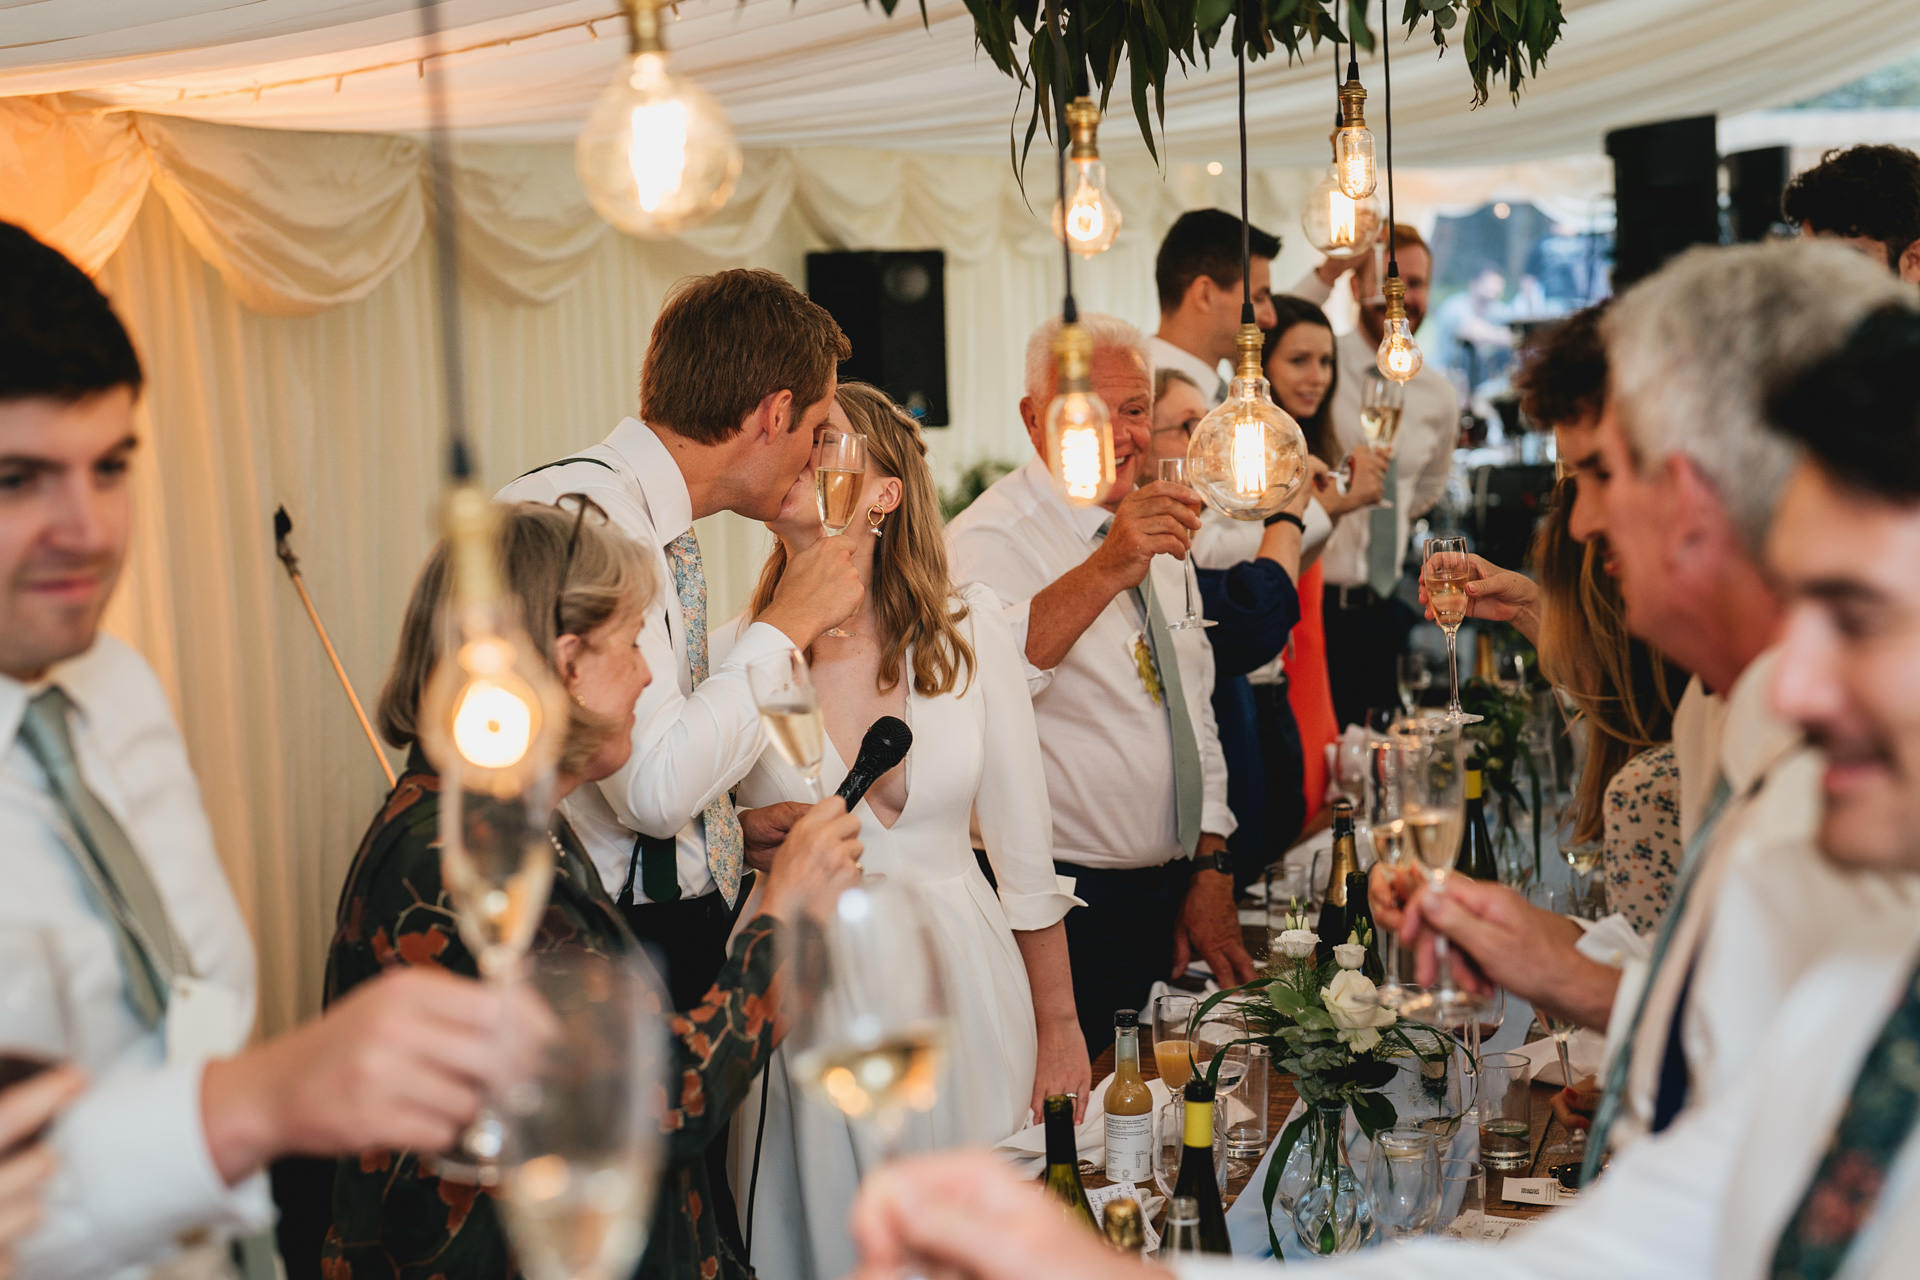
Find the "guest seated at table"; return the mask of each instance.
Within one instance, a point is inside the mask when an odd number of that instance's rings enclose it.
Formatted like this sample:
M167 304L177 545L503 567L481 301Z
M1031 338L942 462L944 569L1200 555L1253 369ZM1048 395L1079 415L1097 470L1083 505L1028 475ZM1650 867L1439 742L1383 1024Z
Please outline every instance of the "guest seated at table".
M1437 1241L1373 1250L1314 1266L1327 1280L1746 1280L1761 1276L1894 1280L1912 1275L1920 1244L1920 1142L1910 1065L1920 1053L1920 978L1912 942L1813 966L1794 988L1746 1066L1741 1088L1685 1116L1666 1134L1622 1155L1599 1183L1506 1242L1481 1248ZM1910 371L1920 356L1920 316L1902 305L1870 315L1836 353L1782 387L1771 416L1805 450L1774 518L1767 559L1785 603L1784 639L1769 689L1776 706L1830 755L1818 844L1836 868L1912 883L1920 876L1920 704L1912 674L1920 668L1920 578L1911 569L1920 538L1920 397ZM910 1256L968 1280L1148 1280L1168 1273L1114 1252L1061 1214L1054 1202L982 1153L937 1156L893 1166L866 1186L853 1214L864 1263L855 1280L880 1280ZM1273 1275L1272 1262L1192 1259L1178 1269L1189 1280Z
M840 383L825 429L856 432L867 439L868 461L848 539L865 588L862 607L842 627L847 636L821 635L808 654L827 729L822 787L837 787L873 721L891 715L911 725L916 742L904 761L874 783L855 812L861 821L862 869L913 886L927 913L933 936L952 972L968 978L950 991L950 1083L931 1112L913 1117L913 1150L996 1143L1039 1119L1045 1096L1072 1093L1083 1111L1092 1080L1088 1052L1075 1012L1064 918L1079 901L1061 888L1051 860L1052 821L1024 665L996 600L985 586L958 591L949 579L937 492L918 425L874 386ZM751 1236L760 1275L838 1280L855 1262L845 1223L846 1208L876 1153L839 1111L805 1096L783 1051L775 1051ZM796 481L771 529L778 539L746 613L713 639L716 659L777 593L791 556L823 537L811 468ZM810 793L804 776L770 751L740 784L740 803L757 806L802 800ZM745 1205L758 1128L748 1118L734 1129L736 1202ZM969 828L975 818L998 888L991 887L975 859ZM741 1115L754 1117L759 1103L751 1093Z
M1920 156L1901 146L1872 144L1826 151L1818 165L1793 177L1782 194L1782 216L1797 227L1801 237L1831 239L1882 263L1908 284L1920 284Z
M1026 394L1018 406L1037 457L991 487L948 527L954 581L987 585L1003 606L1027 665L1052 812L1055 866L1088 905L1065 918L1077 1011L1090 1053L1110 1045L1114 1010L1142 1007L1153 983L1185 971L1190 956L1204 957L1223 986L1247 981L1254 972L1241 938L1225 841L1235 824L1226 802L1226 771L1211 711L1214 657L1198 629L1173 631L1167 624L1183 616L1191 571L1185 562L1201 503L1189 488L1157 482L1134 487L1150 453L1154 385L1144 337L1129 324L1104 315L1080 317L1092 343L1091 383L1112 412L1117 479L1098 507L1072 508L1058 492L1045 464L1045 415L1055 390L1055 320L1042 325L1028 342Z
M676 1091L661 1121L671 1139L640 1277L750 1276L716 1227L705 1151L772 1050L776 930L811 893L857 881L858 822L830 798L797 820L774 861L756 916L743 926L713 987L696 1007L669 1017ZM575 701L555 786L560 795L616 771L631 752L634 706L652 675L636 641L653 616L656 581L636 545L606 525L597 508L576 498L572 510L537 503L512 504L502 510L501 575L521 606L519 620ZM386 740L410 752L405 771L384 803L347 875L327 966L326 1001L332 1005L387 969L415 966L472 975L476 960L455 928L442 875L438 830L440 779L417 745L421 696L439 654L450 572L444 545L428 560L410 598L395 662L380 700L379 717ZM322 1268L326 1276L466 1280L515 1274L491 1191L440 1179L428 1170L434 1148L381 1148L339 1162ZM558 861L534 950L571 945L614 955L634 949L634 940L571 825L556 814L551 831Z

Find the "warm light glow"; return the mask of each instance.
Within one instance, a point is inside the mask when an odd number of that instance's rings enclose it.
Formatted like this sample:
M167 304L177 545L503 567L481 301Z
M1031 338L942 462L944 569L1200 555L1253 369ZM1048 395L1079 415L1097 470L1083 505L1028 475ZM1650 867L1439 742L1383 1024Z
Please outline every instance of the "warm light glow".
M716 102L696 85L669 73L667 55L655 49L634 53L591 110L576 147L576 168L590 202L603 219L634 235L655 236L671 234L701 222L725 204L741 172L742 156L729 124Z
M1357 200L1372 194L1377 184L1372 132L1365 128L1342 127L1335 135L1335 164L1341 190L1350 197Z
M1240 496L1250 499L1258 498L1269 486L1267 459L1267 425L1258 419L1248 418L1235 422L1232 446L1232 464L1235 490Z
M1105 165L1097 160L1072 160L1077 176L1063 213L1062 207L1057 201L1051 214L1055 237L1064 239L1075 253L1088 257L1105 251L1115 242L1123 218L1117 204L1105 185Z
M1505 220L1511 216L1511 206L1505 202L1497 202L1493 207L1492 211L1496 219Z
M1353 246L1356 242L1357 206L1355 201L1336 188L1329 192L1329 218L1332 241L1335 246Z
M1103 475L1101 461L1102 449L1098 431L1090 425L1063 426L1059 450L1059 475L1061 484L1070 502L1082 505L1091 505L1098 502L1112 477Z
M628 159L640 207L650 213L656 212L681 191L686 177L689 110L685 101L670 99L636 106L631 113L631 140Z
M1224 171L1224 167L1222 163L1218 161L1212 161L1207 164L1206 171L1209 176L1217 177L1222 175Z
M494 680L483 677L471 680L458 696L452 722L452 742L463 759L477 767L487 769L508 769L522 761L532 745L535 712L527 697Z
M1387 321L1386 329L1376 354L1376 364L1383 376L1397 382L1407 382L1419 373L1423 364L1423 356L1412 335L1406 319Z
M1066 218L1067 235L1077 242L1084 243L1096 240L1104 229L1106 218L1098 195L1083 181L1075 194Z

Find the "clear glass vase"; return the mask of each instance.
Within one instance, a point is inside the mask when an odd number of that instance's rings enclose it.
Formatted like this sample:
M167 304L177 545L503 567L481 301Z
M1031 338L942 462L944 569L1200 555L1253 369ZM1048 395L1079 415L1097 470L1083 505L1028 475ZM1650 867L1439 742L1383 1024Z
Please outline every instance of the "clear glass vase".
M1364 1188L1349 1163L1344 1136L1345 1106L1321 1105L1309 1112L1306 1131L1296 1149L1307 1148L1306 1184L1294 1202L1291 1215L1295 1232L1306 1249L1318 1255L1344 1254L1358 1249L1373 1236L1373 1218Z

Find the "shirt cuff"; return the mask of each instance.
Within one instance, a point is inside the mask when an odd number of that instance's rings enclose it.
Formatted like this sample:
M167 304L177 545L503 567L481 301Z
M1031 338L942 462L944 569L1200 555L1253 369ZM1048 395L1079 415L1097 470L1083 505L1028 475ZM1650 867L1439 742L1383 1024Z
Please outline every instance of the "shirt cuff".
M1650 955L1650 942L1635 932L1622 915L1616 913L1597 921L1574 920L1582 928L1582 936L1575 948L1589 959L1612 968L1623 968L1630 961L1646 961Z
M999 897L1011 929L1018 932L1035 931L1048 928L1057 923L1073 908L1087 906L1086 902L1073 893L1076 881L1073 877L1055 875L1055 890L1025 893L1000 892Z
M1201 823L1201 833L1212 834L1225 838L1230 836L1238 829L1238 823L1230 808L1223 801L1208 801L1203 804Z

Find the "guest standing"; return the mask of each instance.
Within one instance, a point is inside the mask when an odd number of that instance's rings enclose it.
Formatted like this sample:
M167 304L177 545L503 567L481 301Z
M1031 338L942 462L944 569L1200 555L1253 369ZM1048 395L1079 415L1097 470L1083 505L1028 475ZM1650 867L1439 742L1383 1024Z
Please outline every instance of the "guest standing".
M751 1274L713 1214L706 1153L772 1048L777 931L812 891L857 881L857 824L834 798L796 822L758 900L759 910L734 939L715 985L691 1009L669 1017L672 1091L662 1117L667 1163L638 1277L672 1280L698 1275L731 1279ZM502 512L501 575L520 608L518 620L574 701L555 786L562 796L613 773L631 754L635 706L652 675L638 640L653 620L654 575L640 550L580 502L576 512L525 502ZM421 697L440 655L442 618L451 584L445 545L431 557L414 588L378 714L386 740L409 752L407 766L370 827L344 884L325 979L329 1005L390 969L423 968L472 975L477 963L456 928L442 876L438 826L441 782L417 742ZM491 1190L443 1180L430 1171L430 1151L397 1145L372 1148L339 1162L321 1271L332 1280L478 1280L518 1274ZM557 814L551 831L557 865L533 950L576 947L611 956L631 952L635 942L571 825Z
M1152 425L1152 374L1145 338L1111 316L1082 316L1093 345L1091 381L1113 416L1117 480L1099 507L1071 508L1058 493L1046 468L1044 418L1057 384L1052 349L1058 322L1043 324L1028 343L1026 394L1018 406L1037 457L987 490L947 529L956 582L986 584L1002 604L1027 664L1053 816L1054 858L1088 906L1066 917L1077 1011L1090 1053L1110 1044L1113 1010L1141 1006L1153 982L1185 970L1190 955L1204 957L1223 986L1251 979L1252 967L1242 943L1224 842L1235 826L1226 802L1226 771L1212 715L1213 660L1209 643L1195 630L1171 631L1192 574L1184 560L1201 519L1191 491L1158 483L1135 489L1134 480L1147 457Z
M847 637L820 636L808 656L827 728L821 786L837 787L873 721L890 715L909 723L916 743L904 761L877 781L858 807L864 870L913 887L927 914L934 944L959 982L949 991L951 1030L944 1089L933 1112L911 1119L908 1145L914 1149L995 1144L1038 1118L1046 1095L1068 1093L1085 1101L1091 1082L1089 1055L1076 1017L1064 919L1078 901L1053 868L1051 815L1023 662L989 589L956 590L949 578L936 489L918 426L879 390L863 383L842 383L827 427L865 436L869 458L848 539L866 588L862 608L841 626ZM840 1112L809 1097L782 1049L774 1057L763 1144L749 1122L734 1131L735 1169L749 1169L756 1146L763 1147L752 1236L758 1272L770 1279L839 1280L856 1262L846 1228L846 1208L878 1153ZM714 638L718 655L774 597L790 561L822 537L811 470L802 474L770 527L778 540L745 615ZM805 778L770 751L740 785L741 802L757 806L807 797ZM976 820L998 893L975 860L969 830ZM758 1100L750 1093L742 1115L755 1115Z
M1184 212L1167 231L1156 254L1155 281L1160 313L1158 331L1148 342L1151 368L1177 370L1194 383L1209 408L1226 399L1229 381L1221 376L1221 365L1233 362L1245 294L1251 293L1255 321L1263 330L1271 328L1274 320L1270 262L1280 251L1280 239L1219 209L1203 209ZM1250 267L1243 265L1242 246L1243 230L1249 247Z

